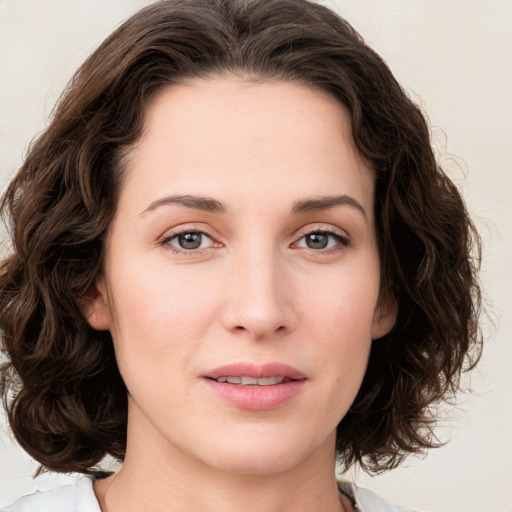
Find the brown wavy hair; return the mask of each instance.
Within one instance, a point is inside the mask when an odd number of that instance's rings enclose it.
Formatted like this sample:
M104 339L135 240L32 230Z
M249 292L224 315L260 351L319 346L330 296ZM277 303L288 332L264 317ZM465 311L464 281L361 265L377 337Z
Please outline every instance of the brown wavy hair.
M0 210L11 226L12 254L2 263L0 281L0 327L8 360L2 368L1 389L12 430L20 445L45 468L55 471L93 473L106 453L122 461L126 446L127 392L117 367L110 334L93 330L85 319L79 302L101 272L105 235L113 216L123 177L122 155L140 138L147 103L161 88L193 79L233 74L250 81L288 80L330 93L350 110L353 138L360 152L374 167L376 178L375 212L382 271L382 292L399 304L396 325L390 334L373 342L367 374L354 404L338 426L337 455L346 468L358 461L367 471L382 471L396 466L408 453L417 453L436 444L434 406L458 389L461 371L477 362L481 344L479 327L480 293L477 277L481 244L458 190L436 162L425 117L396 81L385 63L347 22L325 7L306 0L170 0L153 3L120 26L81 66L61 98L47 129L32 145L23 164L4 195Z

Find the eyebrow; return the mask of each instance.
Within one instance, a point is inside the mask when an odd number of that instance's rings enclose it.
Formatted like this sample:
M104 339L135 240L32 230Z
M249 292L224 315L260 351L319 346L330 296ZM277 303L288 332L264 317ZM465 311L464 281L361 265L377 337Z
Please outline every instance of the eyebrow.
M368 221L368 216L363 206L355 199L346 195L338 195L336 196L323 196L299 200L294 203L291 210L293 214L301 214L325 210L333 208L337 206L349 206L355 209L361 213L366 221ZM154 210L162 206L176 204L190 208L213 213L224 213L226 209L225 205L219 201L210 197L189 195L170 195L153 201L140 215Z
M165 205L178 204L193 209L214 213L223 213L226 209L222 203L212 198L199 196L185 195L171 195L153 201L140 215L147 213Z
M336 196L322 196L309 199L299 200L295 202L292 208L292 213L299 214L313 212L330 209L339 206L349 206L355 209L361 213L366 221L368 221L368 216L366 211L362 205L354 198L346 195L338 195Z

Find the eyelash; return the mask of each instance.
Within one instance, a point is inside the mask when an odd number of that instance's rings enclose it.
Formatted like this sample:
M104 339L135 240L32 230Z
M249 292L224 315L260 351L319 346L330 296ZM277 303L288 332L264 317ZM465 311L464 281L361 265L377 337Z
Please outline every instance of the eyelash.
M315 229L302 233L301 236L294 244L295 245L303 239L314 234L326 236L332 238L336 241L336 245L332 247L321 249L315 249L306 247L306 249L314 253L328 254L342 250L348 248L351 244L350 238L346 235L342 234L338 231L333 229L327 228L321 229Z
M185 229L165 235L160 241L159 244L166 247L166 248L174 253L179 254L197 254L202 252L211 248L211 245L210 247L194 249L188 249L175 247L171 245L171 241L181 236L191 234L197 234L206 237L212 241L214 245L222 245L217 243L216 243L212 237L202 230L192 228L188 229Z
M160 240L159 245L164 246L169 250L177 254L199 254L216 246L222 246L217 242L206 232L195 228L181 230L168 234ZM301 233L300 238L291 245L296 245L308 236L315 235L321 235L329 237L335 240L336 244L332 247L316 249L312 248L304 247L303 248L315 254L328 254L342 250L350 246L351 242L350 238L333 229L325 228L321 229L315 229ZM212 245L208 247L194 249L178 248L171 245L171 242L181 236L189 234L198 234L211 240Z

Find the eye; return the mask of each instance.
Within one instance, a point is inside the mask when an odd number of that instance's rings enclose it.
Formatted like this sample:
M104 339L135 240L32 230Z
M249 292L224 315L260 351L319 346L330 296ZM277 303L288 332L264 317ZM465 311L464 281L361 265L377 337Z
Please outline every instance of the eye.
M325 230L321 231L320 230L305 234L302 238L300 238L296 244L297 247L301 247L319 251L345 247L349 246L349 241L347 237L335 232Z
M170 246L175 249L183 251L190 251L207 248L213 246L214 244L213 240L206 234L203 232L190 230L192 231L185 231L168 236L162 240L161 244Z

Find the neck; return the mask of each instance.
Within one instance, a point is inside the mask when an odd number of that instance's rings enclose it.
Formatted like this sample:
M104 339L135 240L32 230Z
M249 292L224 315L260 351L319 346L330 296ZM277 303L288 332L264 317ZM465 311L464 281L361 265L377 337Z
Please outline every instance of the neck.
M196 459L169 443L153 443L129 430L126 457L122 468L113 480L96 487L103 512L134 512L150 508L154 512L186 511L191 512L238 512L242 510L246 512L307 512L313 511L338 512L350 510L346 501L340 501L335 478L334 433L326 444L314 451L298 464L284 465L278 470L242 473L217 468Z

